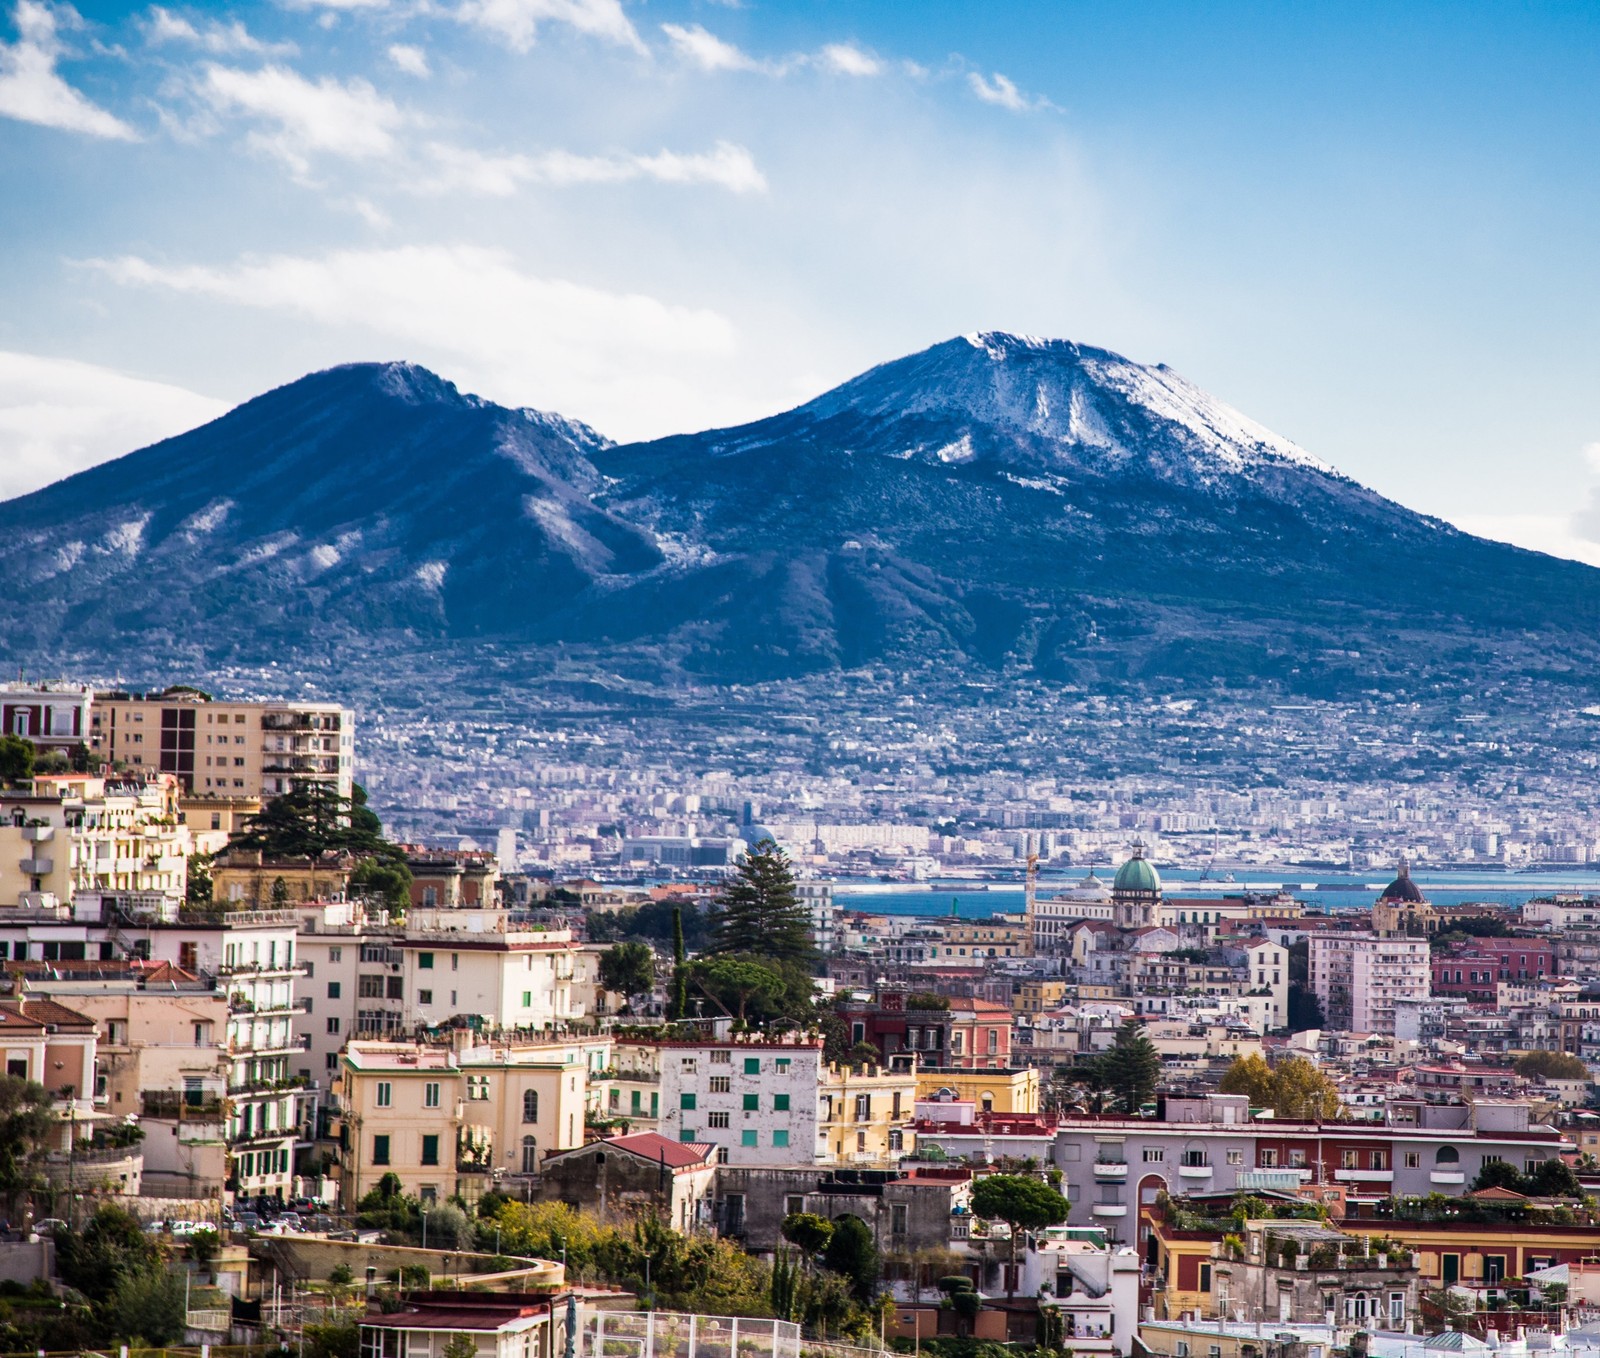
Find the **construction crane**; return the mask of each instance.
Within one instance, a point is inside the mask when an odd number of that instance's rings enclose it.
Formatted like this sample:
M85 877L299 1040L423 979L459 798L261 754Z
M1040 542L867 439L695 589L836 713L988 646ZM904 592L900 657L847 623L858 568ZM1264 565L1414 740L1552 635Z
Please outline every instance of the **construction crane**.
M1037 837L1030 832L1026 841L1027 848L1024 897L1024 918L1025 934L1022 944L1022 955L1032 957L1035 953L1035 909L1039 862Z

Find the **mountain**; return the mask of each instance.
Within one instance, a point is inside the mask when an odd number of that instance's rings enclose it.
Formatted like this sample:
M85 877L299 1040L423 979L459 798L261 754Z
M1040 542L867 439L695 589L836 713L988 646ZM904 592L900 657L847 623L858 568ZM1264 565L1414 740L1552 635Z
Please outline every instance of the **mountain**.
M1383 679L1590 671L1595 660L1600 572L1472 537L1380 497L1172 373L1072 342L987 334L959 338L876 368L791 411L747 425L620 447L557 415L495 407L410 364L353 365L315 374L249 402L209 425L0 506L0 646L34 665L61 648L111 653L165 636L197 639L208 656L263 656L335 634L438 648L490 637L646 680L758 681L888 660L956 675L1009 673L1075 681L1271 679L1307 691L1360 689Z

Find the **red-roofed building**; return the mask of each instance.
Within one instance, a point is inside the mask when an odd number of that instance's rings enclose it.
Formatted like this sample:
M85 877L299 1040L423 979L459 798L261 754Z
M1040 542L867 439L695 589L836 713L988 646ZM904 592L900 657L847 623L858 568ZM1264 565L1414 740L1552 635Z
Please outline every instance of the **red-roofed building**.
M715 1195L717 1148L714 1144L676 1141L649 1131L605 1139L545 1156L538 1192L542 1199L563 1202L603 1221L633 1219L644 1209L659 1215L679 1231L687 1232L710 1224Z
M452 1338L465 1335L476 1345L477 1358L560 1358L566 1347L569 1308L566 1294L530 1294L438 1292L411 1293L394 1312L368 1314L360 1323L360 1358L413 1358L419 1354L441 1355Z
M950 1012L950 1041L949 1064L952 1068L981 1069L1006 1069L1011 1065L1012 1012L1007 1008L981 999L952 1001Z

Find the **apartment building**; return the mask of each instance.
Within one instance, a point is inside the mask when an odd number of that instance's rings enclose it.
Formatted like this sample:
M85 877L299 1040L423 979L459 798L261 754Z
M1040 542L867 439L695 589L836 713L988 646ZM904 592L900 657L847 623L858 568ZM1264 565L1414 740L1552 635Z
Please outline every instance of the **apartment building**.
M820 1074L818 1123L819 1133L818 1162L846 1166L890 1167L914 1150L914 1112L918 1076L912 1067L891 1069L876 1065L859 1066L827 1065Z
M95 1112L115 1119L137 1116L146 1136L141 1144L145 1191L180 1197L219 1196L228 1175L228 1141L224 1105L233 1061L226 1048L228 1000L214 976L195 975L165 962L151 963L136 960L12 963L12 971L29 996L40 995L66 1005L96 1023L99 1034L92 1098Z
M949 1025L950 1041L948 1063L957 1068L1007 1069L1011 1064L1012 1015L1008 1007L980 999L957 999L950 1002Z
M404 1023L404 985L402 953L395 945L403 930L389 923L387 913L352 901L319 901L297 906L296 955L305 976L298 988L301 1004L294 1014L294 1031L305 1046L299 1057L298 1073L326 1088L337 1075L341 1050L351 1038L380 1039L398 1034Z
M0 904L42 909L71 902L78 892L153 894L176 902L184 897L192 838L179 813L177 781L164 776L135 780L114 780L90 775L60 774L36 777L31 793L0 795Z
M1398 1001L1424 999L1430 995L1430 954L1427 939L1410 937L1380 938L1374 934L1322 932L1310 935L1309 979L1329 1029L1394 1036L1396 1007Z
M1504 1160L1524 1171L1573 1147L1556 1128L1532 1122L1528 1103L1515 1102L1433 1105L1419 1100L1391 1102L1386 1122L1312 1123L1251 1119L1245 1095L1214 1095L1163 1099L1160 1120L1063 1117L1055 1134L1053 1162L1064 1174L1063 1191L1072 1202L1071 1225L1103 1225L1118 1241L1133 1243L1141 1211L1155 1202L1157 1193L1232 1192L1249 1186L1239 1178L1258 1170L1293 1170L1301 1184L1342 1185L1351 1201L1375 1201L1392 1196L1426 1196L1429 1192L1460 1193L1490 1160ZM1009 1153L996 1135L993 1154Z
M660 1133L681 1142L716 1145L718 1163L749 1166L817 1163L832 1156L832 1146L823 1141L822 1096L825 1069L821 1039L796 1036L789 1039L664 1042L660 1043Z
M567 929L534 930L518 927L504 908L415 910L409 911L405 933L390 945L400 953L405 1026L437 1026L462 1013L480 1015L491 1030L557 1030L586 1015L575 980L578 945Z
M812 941L820 954L827 957L841 946L840 928L842 912L841 907L835 902L832 882L801 880L796 883L796 892L799 903L808 914Z
M26 738L38 749L69 752L88 743L93 693L87 686L49 681L41 683L14 683L0 686L0 733Z
M349 1042L343 1054L337 1097L344 1144L340 1200L348 1210L386 1173L397 1174L407 1191L430 1201L459 1194L470 1202L493 1188L519 1196L534 1182L545 1154L582 1145L590 1106L606 1100L605 1078L613 1058L610 1037L547 1042L478 1041L471 1032L462 1032L450 1043Z
M1243 944L1248 982L1252 990L1269 992L1271 999L1271 1028L1284 1028L1288 1023L1289 957L1287 949L1279 943L1267 938L1258 938Z
M191 688L177 687L146 694L116 691L96 693L90 715L88 743L92 754L139 774L168 773L177 778L186 792L269 798L304 783L327 783L345 797L351 794L354 764L354 712L337 704L218 700Z

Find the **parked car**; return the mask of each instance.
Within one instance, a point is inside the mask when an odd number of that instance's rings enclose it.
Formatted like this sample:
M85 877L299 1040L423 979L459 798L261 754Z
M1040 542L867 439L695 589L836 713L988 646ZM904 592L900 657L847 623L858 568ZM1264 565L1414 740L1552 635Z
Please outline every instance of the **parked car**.
M53 1218L47 1218L33 1223L32 1230L39 1235L53 1235L58 1232L70 1230L67 1222L61 1219Z

